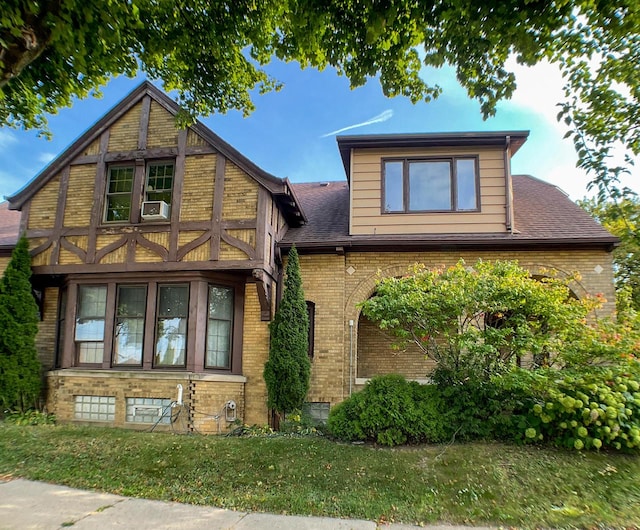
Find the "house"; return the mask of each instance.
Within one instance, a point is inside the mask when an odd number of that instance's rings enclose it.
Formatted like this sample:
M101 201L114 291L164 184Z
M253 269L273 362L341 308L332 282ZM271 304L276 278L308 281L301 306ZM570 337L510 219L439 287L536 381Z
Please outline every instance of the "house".
M95 422L117 426L170 428L171 414L163 415L175 401L185 404L187 426L199 432L224 432L236 416L249 424L267 422L266 389L262 374L268 356L269 324L282 287L283 260L293 244L299 251L305 294L311 319L310 346L312 370L308 409L319 418L376 374L398 372L415 379L425 378L431 368L419 351L392 352L389 338L358 312L358 303L373 295L378 275L401 276L415 261L435 266L482 259L516 259L535 274L553 268L561 275L577 270L583 279L572 286L577 296L601 292L609 301L601 311L611 314L614 300L611 252L616 240L554 186L528 176L511 175L510 160L527 138L528 132L512 132L345 136L337 138L347 181L295 184L262 170L199 122L182 131L174 125L179 106L146 81L101 119L18 193L8 198L10 210L0 208L0 270L8 260L7 251L18 237L17 211L21 212L19 230L25 232L31 244L34 289L42 312L37 344L46 373L47 407L62 421Z

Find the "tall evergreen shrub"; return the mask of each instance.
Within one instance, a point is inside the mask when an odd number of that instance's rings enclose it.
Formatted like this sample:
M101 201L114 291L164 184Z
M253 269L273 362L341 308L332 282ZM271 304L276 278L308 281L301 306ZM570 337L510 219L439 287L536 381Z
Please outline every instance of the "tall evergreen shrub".
M21 236L0 282L0 400L1 412L7 410L25 411L37 405L41 387L40 363L37 354L35 339L38 329L39 315L37 305L32 294L30 279L31 273L30 258L27 239Z
M270 327L270 344L269 359L265 365L264 376L268 393L267 405L278 414L289 412L301 408L309 388L310 366L308 355L308 342L309 322L303 289L297 250L293 246L288 255L283 295Z

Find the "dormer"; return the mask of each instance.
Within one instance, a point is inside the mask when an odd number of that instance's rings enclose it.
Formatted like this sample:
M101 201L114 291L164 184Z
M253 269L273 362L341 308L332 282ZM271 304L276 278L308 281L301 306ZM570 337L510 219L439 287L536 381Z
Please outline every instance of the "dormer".
M350 189L349 235L451 234L460 233L507 233L513 229L510 159L526 140L528 131L496 132L343 136L337 138Z

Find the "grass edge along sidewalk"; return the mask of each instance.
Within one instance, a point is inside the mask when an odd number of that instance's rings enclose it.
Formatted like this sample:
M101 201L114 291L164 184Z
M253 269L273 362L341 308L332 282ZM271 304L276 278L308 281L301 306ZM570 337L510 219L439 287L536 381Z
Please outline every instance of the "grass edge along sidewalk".
M92 427L62 426L18 426L1 423L0 428L0 474L135 497L173 501L246 511L361 519L412 524L450 523L466 525L571 528L640 528L640 457L627 455L570 452L545 448L487 443L415 446L392 449L341 444L319 437L272 437L230 438L151 433Z

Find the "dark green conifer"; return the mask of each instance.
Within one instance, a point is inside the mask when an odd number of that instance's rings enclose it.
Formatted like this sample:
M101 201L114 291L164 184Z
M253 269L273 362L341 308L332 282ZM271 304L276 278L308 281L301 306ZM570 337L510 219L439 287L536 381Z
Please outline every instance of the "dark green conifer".
M0 401L1 411L12 410L23 412L37 405L41 389L41 369L35 342L35 338L38 331L39 311L33 295L30 281L31 271L31 263L27 238L21 237L14 250L10 261L0 282Z
M288 255L283 295L270 327L270 346L269 359L265 365L264 373L268 394L268 407L279 414L301 409L309 388L310 366L308 351L309 322L303 289L297 250L293 246Z

